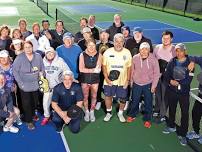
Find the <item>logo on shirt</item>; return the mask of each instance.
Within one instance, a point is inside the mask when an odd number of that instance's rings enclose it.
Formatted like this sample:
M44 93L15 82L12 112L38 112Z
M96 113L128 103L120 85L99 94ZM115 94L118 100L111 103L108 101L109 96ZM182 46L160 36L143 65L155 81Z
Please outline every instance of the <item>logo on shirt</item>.
M72 96L75 95L75 91L70 91L70 93Z

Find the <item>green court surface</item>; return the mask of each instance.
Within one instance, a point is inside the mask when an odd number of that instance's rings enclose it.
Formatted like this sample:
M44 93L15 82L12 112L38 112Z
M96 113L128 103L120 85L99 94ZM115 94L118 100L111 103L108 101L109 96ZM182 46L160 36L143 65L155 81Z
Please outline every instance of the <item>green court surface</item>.
M133 152L169 152L173 151L178 152L194 152L191 148L187 146L185 147L181 146L177 138L176 134L172 134L166 135L161 132L165 126L164 124L160 125L154 124L153 123L151 129L146 129L143 124L142 115L139 115L135 121L129 124L127 123L120 123L115 113L113 113L113 119L109 122L104 122L103 120L104 116L104 112L102 110L96 113L97 118L95 123L89 123L83 122L81 126L81 132L78 134L72 134L67 127L64 129L64 133L68 142L69 147L71 152L81 152L85 151L92 152Z
M134 151L141 152L189 152L194 151L188 146L184 147L180 145L176 135L174 134L168 135L164 135L162 131L166 124L152 124L152 128L148 129L144 128L142 120L142 116L139 116L135 122L130 124L122 123L119 122L115 113L114 114L112 120L108 123L103 123L104 113L102 110L96 113L97 119L95 123L87 123L83 122L81 128L81 132L75 135L69 132L68 128L64 128L64 133L71 151L72 152L102 152L100 151L109 152L136 152ZM19 13L11 16L0 16L0 25L5 24L10 25L12 28L17 26L17 21L21 18L26 18L28 22L29 28L31 31L31 25L35 22L41 23L41 19L48 19L51 24L51 28L54 28L55 16L56 16L55 12L56 8L65 13L68 17L64 18L65 26L74 27L74 28L67 29L73 32L79 31L79 20L81 16L87 17L91 14L74 14L62 8L63 6L87 4L104 4L108 6L112 6L119 9L124 10L121 14L123 20L140 20L153 19L191 30L202 34L202 22L196 22L189 18L171 14L136 6L132 6L128 4L124 4L108 0L88 0L69 2L62 0L44 0L49 3L49 17L34 3L27 0L15 0L10 2L5 0L3 4L0 0L0 7L15 7ZM197 42L195 43L187 43L188 53L191 55L202 55L202 42ZM96 16L96 20L100 22L103 21L112 21L114 13L97 13ZM192 88L197 88L197 83L194 77ZM177 122L179 125L180 113L178 109L177 118ZM193 103L191 97L190 114L192 109ZM192 130L191 123L191 115L190 116L190 125L189 130ZM198 73L199 69L197 66L196 73ZM201 150L202 152L202 146L200 146ZM197 94L196 90L194 94Z

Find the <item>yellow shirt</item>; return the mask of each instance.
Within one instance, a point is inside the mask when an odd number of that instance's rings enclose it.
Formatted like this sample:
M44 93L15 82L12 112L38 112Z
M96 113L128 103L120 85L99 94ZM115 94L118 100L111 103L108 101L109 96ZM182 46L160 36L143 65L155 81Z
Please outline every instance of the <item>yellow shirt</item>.
M128 79L127 71L128 73L127 69L131 66L132 58L131 54L129 50L125 48L123 48L123 50L119 52L114 50L114 47L113 47L106 50L103 55L103 65L106 66L107 72L109 76L110 71L113 70L118 70L120 73L119 78L117 80L113 81L113 85L123 86L129 78ZM106 80L104 80L104 85L109 85L106 82Z

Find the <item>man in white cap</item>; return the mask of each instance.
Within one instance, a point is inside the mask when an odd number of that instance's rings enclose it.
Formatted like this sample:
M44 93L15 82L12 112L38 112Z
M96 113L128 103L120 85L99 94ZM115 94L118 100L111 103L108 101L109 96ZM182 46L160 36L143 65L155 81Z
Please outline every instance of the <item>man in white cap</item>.
M73 35L69 32L68 32L63 35L63 40L64 44L58 47L57 46L56 52L57 52L59 57L63 58L63 59L67 65L68 65L70 69L74 74L74 78L77 79L78 79L78 62L79 56L82 51L80 47L76 44L74 43L74 39Z
M72 105L76 105L82 108L83 102L83 95L81 87L78 83L73 82L74 77L72 72L70 71L64 71L62 77L63 75L63 82L58 85L55 87L54 87L52 99L52 107L54 111L52 120L56 127L56 131L59 132L61 132L63 128L64 125L68 125L69 128L71 132L76 133L78 133L80 130L80 123L82 119L81 117L75 118L77 119L72 119L68 116L67 115L67 111Z
M168 64L164 75L165 81L169 84L166 90L165 96L168 100L169 112L169 114L167 122L167 126L163 131L164 134L168 134L176 131L177 134L180 141L180 144L184 146L187 145L186 135L188 130L189 110L189 103L190 105L189 99L190 85L193 78L193 74L191 74L187 67L190 63L190 59L188 55L186 53L186 48L184 44L180 43L175 46L176 56L176 57L171 60ZM175 123L176 110L178 102L179 102L180 107L181 111L181 119L180 126L176 128Z
M134 55L139 53L139 48L141 44L141 43L146 42L150 45L150 51L152 54L153 50L152 44L151 40L143 36L143 29L140 27L134 27L133 32L133 37L132 37L128 39L127 40L125 44L125 48L129 49L131 52L132 56L134 56Z
M46 79L48 80L49 86L49 91L44 93L43 98L43 104L44 114L44 118L41 123L41 125L45 125L48 123L50 115L50 108L51 100L53 92L53 88L61 82L62 73L65 71L70 70L68 66L61 57L58 57L57 52L53 49L55 48L50 47L45 50L45 57L43 58L43 62L45 67Z
M152 96L155 91L160 75L159 66L157 59L150 53L150 47L149 43L145 42L144 42L140 44L139 52L141 52L134 56L132 61L131 76L132 94L132 101L130 109L128 112L127 122L131 122L134 121L139 111L139 104L141 96L144 95L144 99L145 107L143 121L144 119L144 125L147 129L151 127L152 109Z

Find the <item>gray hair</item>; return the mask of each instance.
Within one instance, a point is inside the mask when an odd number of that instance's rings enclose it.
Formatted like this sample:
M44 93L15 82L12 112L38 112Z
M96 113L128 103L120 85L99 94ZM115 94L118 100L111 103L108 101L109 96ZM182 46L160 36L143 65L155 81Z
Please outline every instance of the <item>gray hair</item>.
M118 33L114 35L114 40L113 38L114 43L116 39L121 38L123 42L125 41L124 36L122 33Z

